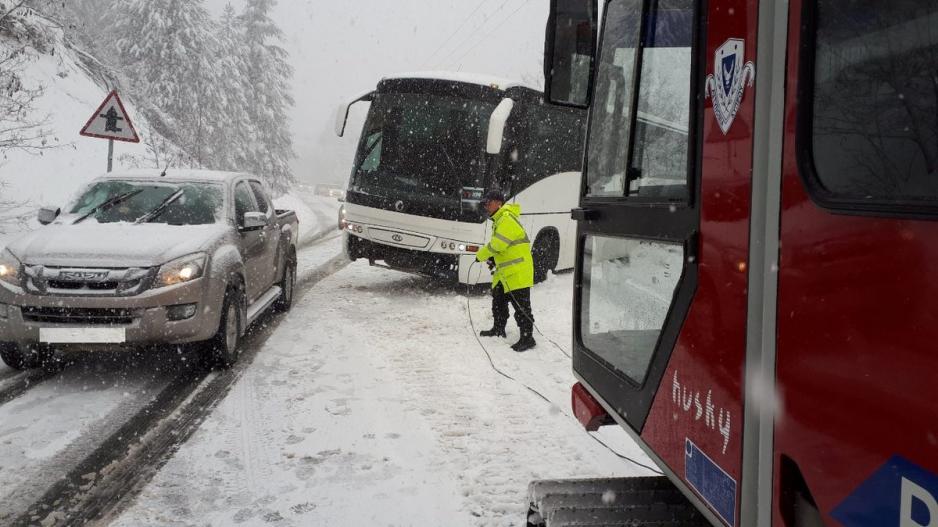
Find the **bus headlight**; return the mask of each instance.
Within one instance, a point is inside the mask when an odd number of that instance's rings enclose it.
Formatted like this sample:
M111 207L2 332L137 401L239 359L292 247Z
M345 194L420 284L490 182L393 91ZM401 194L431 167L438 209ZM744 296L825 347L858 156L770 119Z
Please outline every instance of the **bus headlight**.
M462 242L444 239L440 239L438 245L440 251L465 254L463 253L473 253L478 251L479 247Z
M164 287L187 282L200 278L204 272L207 256L203 253L198 253L174 260L161 266L153 287Z
M0 280L14 286L21 286L22 268L22 264L9 250L0 251Z
M347 220L347 214L346 210L344 206L339 209L338 224L339 231L346 230L349 224Z

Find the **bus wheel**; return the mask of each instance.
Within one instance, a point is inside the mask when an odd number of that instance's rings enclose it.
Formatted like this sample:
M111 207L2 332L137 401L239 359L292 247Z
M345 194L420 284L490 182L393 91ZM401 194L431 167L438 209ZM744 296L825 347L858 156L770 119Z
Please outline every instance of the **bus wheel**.
M557 234L552 231L543 231L536 238L532 251L534 270L534 279L535 283L539 283L544 282L547 278L548 272L556 269L559 259L559 240Z

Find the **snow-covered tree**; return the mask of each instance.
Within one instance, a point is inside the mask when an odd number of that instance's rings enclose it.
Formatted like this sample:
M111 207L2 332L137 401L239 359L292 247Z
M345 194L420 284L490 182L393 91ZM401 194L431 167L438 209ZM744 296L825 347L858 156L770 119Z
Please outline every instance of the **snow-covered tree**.
M0 0L0 161L6 151L13 149L40 150L46 146L48 133L43 127L45 117L36 115L35 104L43 92L43 86L26 84L22 77L22 71L36 53L52 53L54 38L51 30L43 19L42 9L48 7L48 0Z
M293 72L288 62L288 54L279 44L283 38L282 32L269 16L276 0L247 0L246 7L238 19L241 32L242 45L246 52L247 66L245 78L249 100L246 110L253 126L254 140L252 156L254 161L251 168L259 175L265 177L276 192L285 192L295 180L289 163L294 156L289 115L294 103L290 90L290 82Z
M222 104L223 122L213 130L211 141L218 146L217 160L219 167L228 170L236 170L251 171L257 164L255 160L255 142L252 121L246 110L249 104L248 85L246 78L248 70L248 58L244 52L243 38L236 11L229 2L225 8L218 24L217 35L218 47L214 59L221 74L219 84L224 87Z
M214 150L208 139L216 125L211 116L219 114L223 87L219 82L219 74L214 54L218 46L214 25L201 0L125 0L118 8L114 29L119 60L137 96L136 101L158 133L174 142L188 152L194 165L212 165Z
M47 121L46 116L37 113L37 104L43 93L43 86L29 83L23 79L23 71L37 54L50 54L54 52L55 35L54 26L42 10L54 7L49 0L0 0L0 167L10 150L21 150L33 153L58 146L52 141L51 131L46 128ZM6 182L0 179L0 233L12 224L19 222L21 218L9 216L12 212L22 208L26 203L9 197L9 192L5 192Z

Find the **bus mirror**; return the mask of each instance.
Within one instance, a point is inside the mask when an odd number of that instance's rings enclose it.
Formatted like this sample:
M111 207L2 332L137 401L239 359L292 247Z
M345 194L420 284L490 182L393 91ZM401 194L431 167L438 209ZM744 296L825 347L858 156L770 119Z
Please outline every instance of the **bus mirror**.
M544 61L545 87L545 100L554 104L584 108L589 106L594 64L597 48L598 9L596 0L551 0L551 8L546 30Z
M336 113L335 128L335 134L339 137L343 137L346 125L348 114L350 109L350 105L346 104L341 104L337 109Z
M487 141L487 154L496 155L501 152L506 125L514 106L514 100L507 98L502 100L493 112L490 118Z
M346 103L340 104L336 112L334 133L339 137L343 138L350 109L353 105L359 102L370 102L374 100L375 92L370 91Z

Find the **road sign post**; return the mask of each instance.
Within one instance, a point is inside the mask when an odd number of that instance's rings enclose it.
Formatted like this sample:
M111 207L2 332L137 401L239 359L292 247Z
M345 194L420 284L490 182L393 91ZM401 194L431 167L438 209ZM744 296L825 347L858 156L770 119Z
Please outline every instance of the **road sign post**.
M81 136L105 139L109 140L108 150L107 171L111 172L113 168L114 142L119 141L134 143L139 143L140 139L116 90L113 90L94 113L80 132Z

